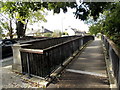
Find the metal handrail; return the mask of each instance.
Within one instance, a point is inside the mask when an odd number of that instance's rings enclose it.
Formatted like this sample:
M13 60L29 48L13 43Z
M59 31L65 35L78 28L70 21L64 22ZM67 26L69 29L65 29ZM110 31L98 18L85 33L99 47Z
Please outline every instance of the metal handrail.
M25 52L32 53L43 54L43 50L39 49L29 49L21 48L20 51Z

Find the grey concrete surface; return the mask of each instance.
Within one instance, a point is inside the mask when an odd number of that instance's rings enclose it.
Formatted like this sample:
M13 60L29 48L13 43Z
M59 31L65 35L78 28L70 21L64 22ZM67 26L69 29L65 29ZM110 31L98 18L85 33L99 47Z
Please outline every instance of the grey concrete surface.
M13 57L7 57L9 58L2 59L0 62L1 63L1 67L8 66L8 65L12 65L13 63Z
M96 40L89 44L86 48L76 59L72 61L70 65L63 71L60 77L59 77L50 84L47 88L102 88L111 89L109 88L109 84L108 77L106 71L106 66L103 53L103 49L101 43L102 42L98 39L96 39Z
M44 87L44 83L46 86L46 81L42 79L34 77L30 78L28 78L28 75L24 75L20 73L12 71L12 65L8 65L10 66L0 67L0 71L1 75L0 80L1 82L0 87L4 88L8 88L8 89L9 90L9 88L12 88L11 90L14 90L16 88L25 88L25 89L26 90L26 88L42 88Z

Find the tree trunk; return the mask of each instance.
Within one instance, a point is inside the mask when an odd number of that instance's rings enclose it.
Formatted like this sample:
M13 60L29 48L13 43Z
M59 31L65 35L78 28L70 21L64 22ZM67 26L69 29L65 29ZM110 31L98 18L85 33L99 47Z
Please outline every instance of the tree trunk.
M10 18L10 22L9 33L10 39L13 39L13 31L12 24L12 20Z
M25 33L27 28L28 20L26 20L26 22L23 34L24 34L25 37Z
M24 25L21 21L17 21L17 25L16 23L17 27L16 25L17 34L18 38L20 38L24 36Z
M17 34L18 38L24 37L25 36L25 32L27 27L28 19L26 23L27 24L23 24L21 21L17 21L16 25L18 26L16 26ZM22 20L25 21L25 19Z

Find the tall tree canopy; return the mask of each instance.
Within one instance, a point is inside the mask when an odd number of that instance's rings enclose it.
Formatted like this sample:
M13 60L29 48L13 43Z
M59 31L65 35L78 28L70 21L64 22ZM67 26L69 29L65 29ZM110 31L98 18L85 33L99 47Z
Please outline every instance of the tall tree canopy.
M1 2L1 7L0 11L5 14L8 14L11 21L13 18L16 18L16 27L18 38L25 36L25 31L27 27L27 24L29 20L40 21L38 20L46 21L45 17L45 13L44 8L39 6L40 4L41 3L26 2ZM37 7L37 11L36 9Z
M90 31L95 34L99 33L100 32L106 35L111 39L117 44L120 46L120 2L116 3L111 3L110 7L109 8L109 9L104 11L105 18L102 19L104 20L100 20L102 21L97 23L98 24L94 24L90 27ZM97 30L95 32L95 30L97 26ZM96 33L96 32L98 29L99 31Z

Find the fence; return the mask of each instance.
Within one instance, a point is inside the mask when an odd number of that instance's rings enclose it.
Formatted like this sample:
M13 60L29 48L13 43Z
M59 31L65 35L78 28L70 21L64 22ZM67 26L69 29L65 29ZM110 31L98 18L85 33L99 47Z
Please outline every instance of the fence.
M15 38L12 40L19 41L29 41L27 40L31 41L30 40L40 39L44 39L49 37L41 37L29 36L25 36L21 38Z
M92 40L95 38L92 36L77 37L76 36L72 37L67 37L63 39L64 38L50 39L46 41L46 39L43 43L43 41L37 42L36 47L35 45L31 45L31 46L24 47L20 50L21 54L22 70L23 73L30 75L34 75L38 76L43 77L49 76L60 64L61 66L63 62L68 58L73 55L73 53L86 43L90 40ZM43 44L44 42L44 46L42 46ZM48 43L49 45L46 44ZM56 45L55 43L56 41ZM35 46L35 48L33 47ZM59 40L61 41L58 41Z
M107 37L103 36L102 35L102 39L104 44L107 51L107 53L109 57L109 59L112 64L112 69L114 73L114 76L117 82L117 85L120 89L120 50L118 49L117 48L114 42L108 39Z
M29 41L21 44L31 44L31 45L23 47L24 48L28 48L31 49L29 48L34 49L43 49L47 48L51 46L57 45L57 44L65 42L65 41L73 39L79 37L77 36L68 36L70 37L66 36L68 37L62 37L50 38L46 38L37 40Z

